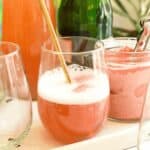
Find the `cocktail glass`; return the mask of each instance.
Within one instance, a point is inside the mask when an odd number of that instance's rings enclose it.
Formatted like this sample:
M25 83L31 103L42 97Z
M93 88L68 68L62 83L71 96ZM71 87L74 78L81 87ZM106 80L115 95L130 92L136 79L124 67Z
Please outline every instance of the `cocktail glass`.
M92 38L83 37L77 36L71 37L60 38L60 42L62 50L61 54L55 50L50 40L44 43L42 47L41 59L39 76L38 85L38 108L41 120L42 120L43 124L49 133L53 135L56 139L64 143L71 143L87 139L94 136L103 126L107 118L109 103L109 83L107 74L105 68L104 55L104 51L102 43ZM71 78L71 84L66 81L63 71L58 58L59 55L63 55L64 58L67 65L67 69Z

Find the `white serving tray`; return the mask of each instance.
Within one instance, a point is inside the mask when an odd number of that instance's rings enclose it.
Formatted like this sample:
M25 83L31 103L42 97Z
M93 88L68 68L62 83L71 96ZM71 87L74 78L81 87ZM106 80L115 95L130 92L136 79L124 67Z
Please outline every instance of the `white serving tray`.
M33 101L33 121L31 129L29 134L19 149L20 150L125 150L130 147L132 147L136 145L137 139L138 127L139 123L124 123L112 121L107 121L106 126L94 137L88 140L68 145L64 145L56 141L52 136L48 135L46 131L43 127L40 121L37 110L37 103Z

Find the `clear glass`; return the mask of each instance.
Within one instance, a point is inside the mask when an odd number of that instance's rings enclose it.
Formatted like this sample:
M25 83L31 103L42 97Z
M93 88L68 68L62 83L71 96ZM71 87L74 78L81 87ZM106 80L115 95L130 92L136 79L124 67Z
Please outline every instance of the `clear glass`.
M107 118L109 102L109 83L108 78L105 67L104 56L104 49L102 43L96 39L84 37L71 37L61 38L60 41L62 52L60 53L55 51L51 42L47 41L42 48L40 68L38 84L38 108L41 120L42 120L43 124L49 133L53 135L56 139L64 143L71 143L87 139L94 136L103 126ZM71 84L67 83L61 66L58 57L61 53L64 57L65 61L67 65L67 69L71 78Z
M108 72L110 79L110 108L109 117L113 119L116 119L122 121L139 121L141 114L144 101L148 84L150 80L150 51L148 51L150 47L148 47L146 51L140 51L134 52L133 50L137 42L135 38L115 38L117 39L113 39L105 40L104 43L106 50L107 48L105 55L107 64Z
M22 140L24 139L28 132L30 128L32 118L31 105L31 98L28 86L24 72L21 60L19 53L19 46L16 44L8 42L0 42L0 149L5 150L10 150L15 149L20 146Z
M137 144L138 142L138 150L149 150L150 146L150 83L147 90L147 93L145 97L145 100L143 108L143 113L142 113L139 129L138 140Z

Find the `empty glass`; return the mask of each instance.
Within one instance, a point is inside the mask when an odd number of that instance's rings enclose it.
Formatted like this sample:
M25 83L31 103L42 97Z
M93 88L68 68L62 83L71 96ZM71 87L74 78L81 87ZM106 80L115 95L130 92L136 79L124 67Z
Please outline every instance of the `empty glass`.
M19 146L20 146L21 141L24 139L28 132L30 128L32 118L31 103L31 97L28 86L26 78L24 72L19 52L19 46L16 44L8 42L0 42L0 149L5 150L10 150L14 149Z
M139 130L138 141L138 150L149 150L150 146L150 83L149 86L147 90L147 94L145 98L145 104L144 102L143 112L141 118Z

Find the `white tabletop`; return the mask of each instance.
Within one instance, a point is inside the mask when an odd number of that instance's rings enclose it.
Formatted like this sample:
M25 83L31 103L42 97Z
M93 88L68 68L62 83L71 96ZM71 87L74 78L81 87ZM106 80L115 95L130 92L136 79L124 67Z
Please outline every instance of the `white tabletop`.
M29 134L24 141L19 150L52 150L82 150L86 149L87 150L99 150L100 148L103 150L124 150L129 147L136 145L138 129L138 123L121 123L112 121L108 121L102 131L95 136L91 139L85 141L72 144L68 145L64 145L56 141L52 136L48 135L46 131L42 125L39 118L37 110L37 103L33 101L33 122Z

